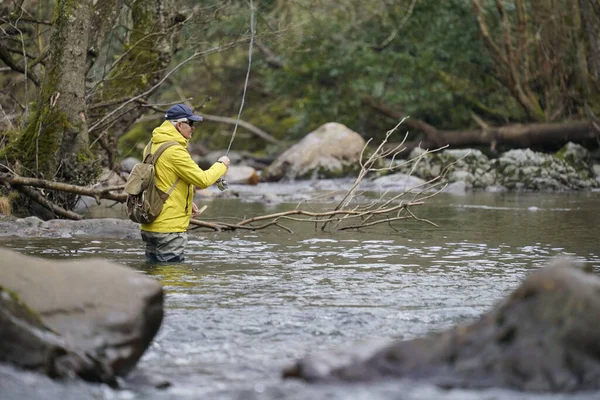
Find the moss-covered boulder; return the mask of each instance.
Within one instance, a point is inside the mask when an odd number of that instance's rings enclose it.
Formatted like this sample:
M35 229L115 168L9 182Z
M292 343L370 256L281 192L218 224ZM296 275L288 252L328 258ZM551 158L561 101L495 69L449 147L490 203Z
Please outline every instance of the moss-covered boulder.
M447 183L464 182L465 187L475 190L481 190L496 187L517 191L555 191L586 190L600 187L599 182L595 177L589 152L580 145L569 143L555 154L535 152L530 149L514 149L501 154L496 158L490 159L480 151L475 149L450 149L427 154L421 149L414 149L408 158L415 161L409 164L404 160L398 161L400 172L409 173L428 181L443 175Z
M507 151L491 163L496 170L498 179L497 183L509 189L516 190L551 191L581 190L594 188L598 186L591 173L591 168L583 158L575 156L575 152L571 151L560 152L556 155L534 152L529 149Z

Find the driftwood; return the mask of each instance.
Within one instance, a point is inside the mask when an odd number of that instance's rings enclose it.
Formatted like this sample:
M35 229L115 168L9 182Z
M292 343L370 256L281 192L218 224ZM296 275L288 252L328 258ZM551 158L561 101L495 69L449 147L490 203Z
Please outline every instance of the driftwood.
M357 218L363 220L370 216L381 215L385 217L368 223L359 221L355 224L346 226L341 226L337 230L344 230L357 229L378 224L391 222L413 218L415 215L399 215L410 207L424 204L424 201L415 201L413 202L401 203L393 206L370 210L338 210L323 212L312 212L298 209L246 219L234 224L221 222L217 223L212 223L193 219L191 223L196 226L200 227L209 228L217 231L236 230L260 230L272 226L277 226L293 234L293 231L280 223L285 220L291 221L308 222L314 224L322 224L323 229L329 222L339 221L340 217L349 218ZM262 223L259 225L252 225L258 222ZM396 214L392 217L388 214Z
M246 219L235 223L209 222L192 219L190 229L206 228L218 231L249 230L260 230L272 226L278 227L292 233L291 229L282 223L287 222L295 222L310 223L314 225L315 229L336 231L353 230L370 227L375 225L386 224L393 230L393 222L412 219L438 226L434 223L418 217L413 213L412 208L425 204L426 200L438 194L445 186L443 180L450 166L434 179L419 187L415 187L401 193L390 194L386 192L382 194L376 199L366 204L356 201L356 197L363 193L358 190L363 180L369 173L384 172L391 172L408 164L415 166L424 157L433 152L440 150L426 151L416 157L397 164L395 160L398 154L405 150L404 141L391 149L386 149L386 144L389 138L407 119L403 119L398 125L386 133L386 137L375 151L364 160L366 150L370 142L369 140L363 149L360 161L361 170L352 186L345 194L340 202L331 210L323 212L312 211L301 208L307 205L302 203L293 210Z
M341 201L331 210L317 212L310 209L308 202L301 203L293 210L248 218L234 223L205 221L192 218L190 230L202 228L218 231L251 230L261 230L272 226L281 228L291 233L291 229L282 223L287 222L299 222L315 224L315 229L338 231L364 228L387 223L394 230L393 222L412 219L436 225L433 222L418 218L413 212L412 208L425 204L426 200L434 196L444 188L443 179L447 169L436 178L419 187L412 188L402 193L382 193L378 198L367 203L357 201L357 197L363 193L358 188L367 175L373 173L391 172L407 165L416 165L426 155L439 150L425 151L417 157L399 163L395 160L399 153L406 150L404 143L406 136L401 144L386 150L387 139L407 120L404 119L388 132L384 140L368 158L364 156L370 141L367 142L361 155L360 163L361 169L353 185L343 196ZM82 215L61 208L50 202L43 191L55 191L66 192L78 195L94 197L99 205L102 198L121 203L126 202L127 196L123 191L124 185L99 188L85 187L40 179L24 177L2 173L0 177L0 183L11 189L17 190L61 217L75 220L84 219Z
M405 148L410 149L415 147L430 148L436 148L444 146L449 146L453 148L479 146L486 146L495 151L498 146L517 148L537 147L541 148L556 149L570 142L586 145L591 143L600 144L600 121L592 117L588 120L553 123L511 124L499 127L492 127L480 122L481 128L472 130L449 131L441 130L421 120L410 119L406 121L406 126L411 129L422 133L424 137L422 141L405 142ZM363 103L386 116L396 119L400 119L404 117L403 113L377 101L370 97L362 97ZM393 147L394 143L387 146Z

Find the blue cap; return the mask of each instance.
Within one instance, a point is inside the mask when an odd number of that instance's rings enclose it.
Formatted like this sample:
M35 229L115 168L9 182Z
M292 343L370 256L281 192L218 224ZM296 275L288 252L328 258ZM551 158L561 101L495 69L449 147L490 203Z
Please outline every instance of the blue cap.
M177 104L170 107L165 114L165 118L168 120L176 120L186 118L189 120L198 122L204 119L200 116L195 115L190 108L183 104Z

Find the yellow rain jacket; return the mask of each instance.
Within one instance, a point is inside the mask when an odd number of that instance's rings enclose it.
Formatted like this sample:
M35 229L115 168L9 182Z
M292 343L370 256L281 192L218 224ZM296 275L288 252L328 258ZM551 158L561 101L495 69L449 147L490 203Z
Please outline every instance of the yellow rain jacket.
M169 121L165 121L162 125L153 130L151 141L151 150L153 154L162 143L174 140L181 144L174 145L167 148L158 159L155 165L155 183L160 190L168 192L175 181L179 178L176 186L164 204L162 212L151 224L141 224L141 230L160 233L185 232L188 228L191 217L194 192L194 186L205 188L213 184L224 175L227 169L223 163L217 162L204 172L192 159L186 148L188 140L183 137Z

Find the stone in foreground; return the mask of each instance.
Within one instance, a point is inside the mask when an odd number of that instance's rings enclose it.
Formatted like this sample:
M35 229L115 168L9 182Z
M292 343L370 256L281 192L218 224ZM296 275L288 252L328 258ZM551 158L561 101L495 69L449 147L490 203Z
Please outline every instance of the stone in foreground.
M351 362L341 365L335 354L327 367L327 355L308 356L284 371L284 377L294 377L313 382L370 381L381 379L405 379L426 380L442 387L481 388L495 387L538 392L570 392L600 389L600 278L567 260L561 259L533 273L506 299L475 323L456 327L443 333L414 340L395 342L376 351L367 357L344 357Z
M163 292L159 282L127 267L99 259L91 259L72 261L44 260L26 256L0 248L0 362L7 362L19 367L39 371L53 377L78 376L88 380L110 382L117 376L125 375L132 370L157 333L163 319Z

